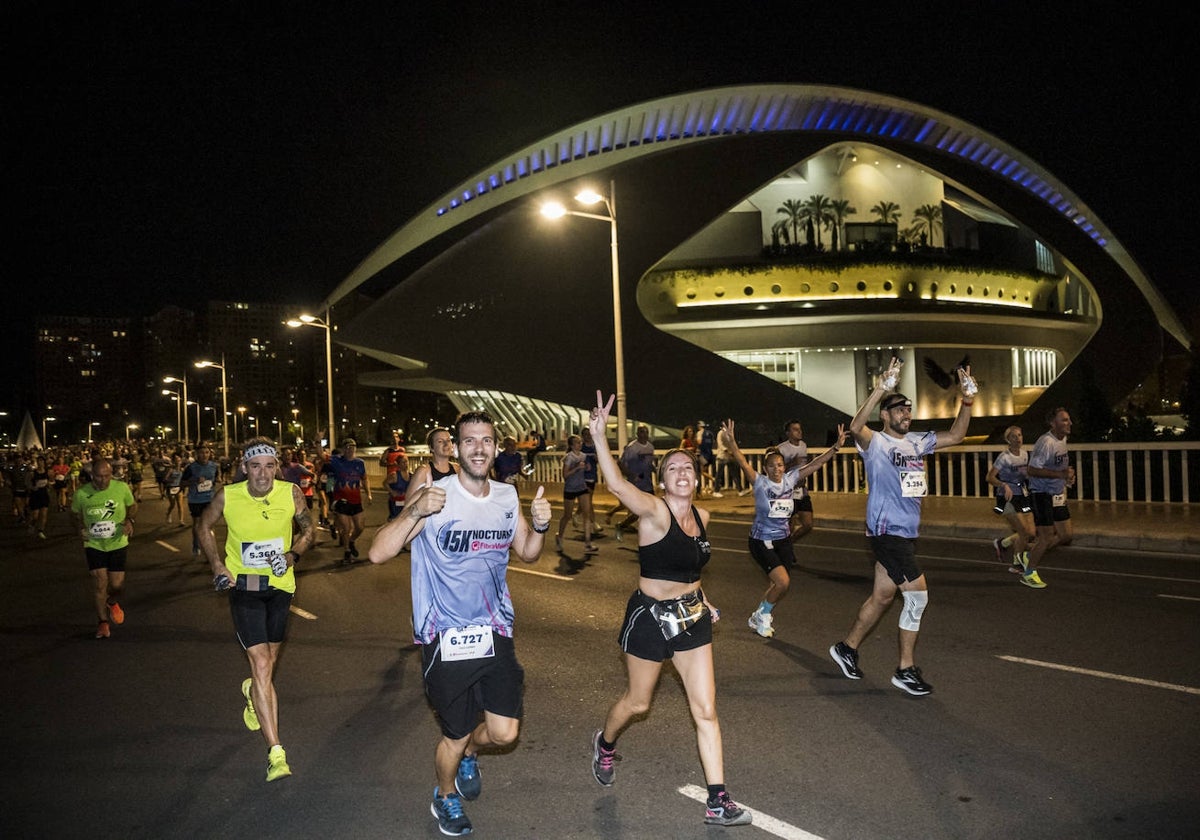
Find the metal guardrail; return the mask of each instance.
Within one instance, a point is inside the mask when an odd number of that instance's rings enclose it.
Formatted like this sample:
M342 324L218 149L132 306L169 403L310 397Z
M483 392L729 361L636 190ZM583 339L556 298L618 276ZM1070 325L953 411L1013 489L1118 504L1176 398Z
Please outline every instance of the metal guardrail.
M1068 493L1070 498L1093 501L1194 503L1200 500L1200 488L1192 488L1191 483L1200 472L1200 442L1136 443L1069 443L1069 455L1076 472L1076 484ZM984 479L994 459L1005 448L1001 445L966 445L947 448L933 453L927 463L930 495L971 498L989 497L992 491ZM865 487L865 475L861 460L852 447L844 447L842 451L809 478L809 488L818 492L856 492ZM534 472L527 481L548 484L561 483L562 453L543 453L536 458ZM376 457L363 456L376 487L383 478ZM742 449L755 470L760 469L765 449ZM414 469L428 459L423 456L409 456L410 466ZM820 455L825 449L810 448L810 455Z

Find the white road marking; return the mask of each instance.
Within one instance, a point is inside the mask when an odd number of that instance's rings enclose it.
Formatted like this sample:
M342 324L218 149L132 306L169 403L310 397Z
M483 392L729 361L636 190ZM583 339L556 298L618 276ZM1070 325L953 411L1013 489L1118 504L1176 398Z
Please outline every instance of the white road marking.
M1196 688L1151 680L1065 665L1005 655L997 655L1000 659L1011 662L1030 665L1125 682L1152 687L1172 690L1195 695L1200 695L1200 688Z
M1159 594L1158 597L1163 598L1190 601L1200 601L1200 597L1185 596L1166 594Z
M310 620L317 620L318 617L314 614L303 609L292 603L289 607L290 612L291 612L302 618Z
M178 553L180 549L162 540L156 540L156 544L170 551Z
M753 816L753 827L758 828L784 840L824 840L821 837L770 816L760 811L747 807L741 801L737 803ZM707 802L707 790L697 785L686 785L677 789L678 793L703 804Z
M523 568L509 564L509 571L540 576L561 581L571 581L573 578L552 573L548 573L530 569Z

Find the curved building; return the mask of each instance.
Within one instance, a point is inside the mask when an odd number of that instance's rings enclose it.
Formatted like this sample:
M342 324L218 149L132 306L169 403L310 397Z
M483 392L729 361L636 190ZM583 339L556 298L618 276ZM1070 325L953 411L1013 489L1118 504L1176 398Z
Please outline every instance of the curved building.
M462 407L487 406L513 433L537 426L555 433L580 424L598 386L610 393L615 386L614 292L618 291L628 417L670 430L701 419L737 418L748 440L775 438L787 418L802 418L812 440L849 417L893 353L906 361L901 389L915 398L917 416L938 425L954 411L954 389L944 387L947 373L966 357L982 387L971 434L989 434L1015 420L1033 431L1052 405L1074 405L1086 380L1096 380L1113 403L1127 394L1159 359L1163 333L1190 347L1190 337L1160 294L1109 229L1080 199L1029 156L965 121L915 103L860 90L810 85L724 87L668 97L597 116L514 152L468 178L387 238L327 299L331 305L359 290L377 300L338 331L338 342L393 366L370 378L374 386L445 391ZM587 187L609 198L598 210L575 204L572 197ZM553 199L574 211L554 221L538 211Z

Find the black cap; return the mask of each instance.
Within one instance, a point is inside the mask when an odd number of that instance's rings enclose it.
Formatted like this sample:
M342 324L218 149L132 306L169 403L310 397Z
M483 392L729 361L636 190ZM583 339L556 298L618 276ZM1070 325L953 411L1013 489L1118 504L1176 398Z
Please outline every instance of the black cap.
M904 395L897 392L886 397L881 404L881 410L890 410L899 407L911 407L912 403L910 399Z

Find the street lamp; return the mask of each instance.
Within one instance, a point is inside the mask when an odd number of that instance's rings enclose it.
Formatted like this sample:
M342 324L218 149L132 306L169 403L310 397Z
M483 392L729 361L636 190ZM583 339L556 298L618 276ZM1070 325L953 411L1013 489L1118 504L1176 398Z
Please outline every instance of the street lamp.
M184 401L181 397L180 392L173 389L165 388L161 390L161 395L168 396L176 403L177 413L177 420L176 431L181 430L186 422L186 405Z
M212 423L213 435L215 438L216 432L216 418L217 408L214 406L205 406L204 409L210 411L212 415Z
M291 411L293 415L293 425L298 431L298 438L303 441L303 425L298 421L299 408L292 408Z
M327 401L329 446L332 446L335 437L334 420L333 378L331 337L332 327L330 320L330 310L326 307L324 320L308 314L301 314L295 319L289 319L284 323L288 326L294 328L305 326L316 327L325 330L326 373L327 387ZM317 427L319 432L319 417Z
M246 416L247 406L238 406L237 411L241 417L241 425L244 437L249 437L249 428L246 422ZM236 419L235 421L235 430L237 426ZM234 437L237 437L236 433Z
M195 405L196 411L197 444L199 445L202 441L201 437L202 423L201 418L202 406L199 401L189 401L186 405ZM187 410L185 406L185 417Z
M607 215L565 209L562 204L548 203L542 206L542 214L549 218L560 218L566 214L609 222L611 232L611 266L616 379L616 391L618 450L623 451L627 441L626 399L620 295L620 284L618 250L617 219L615 211L615 182L610 181L608 197L587 188L574 197L577 201L588 206L603 202L607 211Z
M42 443L45 448L48 444L46 426L47 422L55 421L57 418L53 416L43 417L42 426Z
M224 446L224 454L228 459L229 453L228 427L227 418L228 413L227 404L227 390L225 358L223 353L220 364L208 360L198 361L194 363L195 367L200 368L217 368L221 370L222 382L221 390L222 392L222 434ZM215 421L214 423L214 433L215 431Z
M97 427L102 424L98 421L91 421L88 426L88 442L89 444L93 442L92 429L93 427Z
M277 433L276 442L278 443L282 441L283 436L282 425L282 421L277 418L273 418L273 422L277 425Z
M188 398L187 395L187 386L186 377L176 377L168 375L164 377L162 381L167 384L174 383L182 383L182 404L186 406ZM183 429L183 440L190 442L187 413L185 409L183 413L183 420L181 428Z
M140 428L139 424L135 423L126 424L126 437L127 443L131 443L130 431L134 429Z
M254 424L254 434L257 438L259 435L259 425L257 416L249 416L248 420Z

